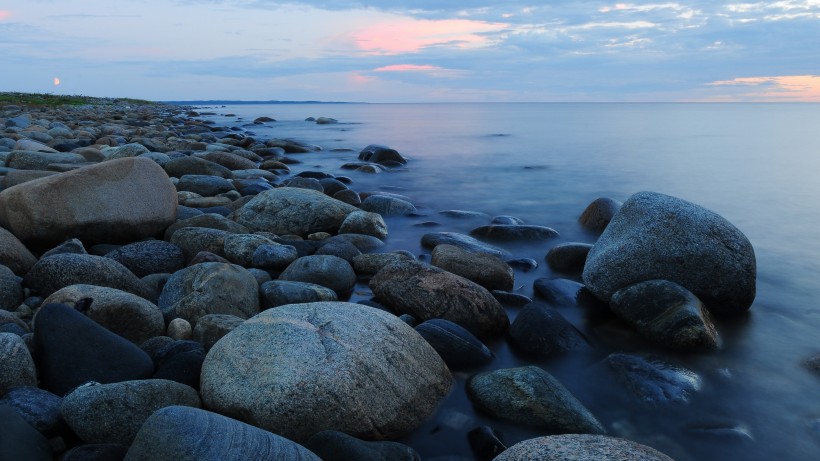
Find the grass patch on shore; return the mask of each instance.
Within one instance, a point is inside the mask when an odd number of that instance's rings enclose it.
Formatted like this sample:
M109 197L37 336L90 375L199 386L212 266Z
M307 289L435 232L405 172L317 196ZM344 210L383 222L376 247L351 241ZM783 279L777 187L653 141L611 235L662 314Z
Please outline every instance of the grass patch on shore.
M73 106L86 105L105 105L122 104L126 103L130 104L153 105L157 103L149 101L129 98L101 98L78 95L57 95L46 93L0 92L0 105L6 105L11 104L25 106L33 106L56 107L67 105Z

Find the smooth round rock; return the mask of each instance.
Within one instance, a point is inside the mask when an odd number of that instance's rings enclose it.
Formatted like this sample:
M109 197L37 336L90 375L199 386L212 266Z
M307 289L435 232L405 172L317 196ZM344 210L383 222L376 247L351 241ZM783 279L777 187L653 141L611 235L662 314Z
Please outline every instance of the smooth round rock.
M674 461L670 457L650 447L628 440L602 435L578 434L565 434L541 437L520 442L509 448L493 461L642 461Z
M255 250L260 246L273 244L274 242L268 238L260 235L250 234L234 234L224 237L223 250L225 255L228 260L243 267L250 267L252 263Z
M394 149L388 147L383 145L376 144L372 144L367 146L359 152L358 159L360 160L382 164L391 164L394 162L402 165L407 163L406 159Z
M614 375L616 380L631 394L640 401L652 405L684 404L689 402L692 394L700 390L702 386L702 379L695 373L687 369L660 358L619 353L612 353L603 362Z
M47 439L32 427L9 406L0 404L0 452L0 459L7 460L46 461L53 461L53 456L51 448Z
M119 262L137 276L142 277L152 274L165 273L172 273L184 267L184 256L182 250L177 245L161 240L147 240L128 244L109 252L105 256Z
M0 309L10 311L15 310L24 300L25 296L21 282L22 281L19 277L15 275L13 271L5 266L0 265Z
M11 333L0 332L0 396L4 395L8 391L13 388L23 386L37 386L37 371L33 360L25 343L21 337L15 334Z
M339 234L349 233L370 235L383 240L388 237L388 233L387 226L380 214L363 211L354 211L347 216L343 222L339 230Z
M280 271L285 269L299 257L299 253L295 246L272 243L270 244L263 244L256 247L251 257L251 265L256 268L266 269L276 271Z
M190 263L196 255L202 252L206 252L211 253L220 257L224 257L224 241L231 233L227 231L217 229L197 227L185 227L179 229L174 232L170 239L170 243L180 248L183 254L184 260Z
M177 191L188 191L196 193L204 197L212 197L225 192L231 191L235 189L232 183L226 179L217 176L201 175L185 175L180 177L176 187Z
M416 326L415 330L435 349L451 370L460 370L472 368L484 365L493 360L494 354L479 340L463 327L444 319L430 319Z
M575 273L581 273L585 264L587 256L593 245L589 244L571 242L557 245L551 248L547 253L545 259L550 268L558 272Z
M417 213L417 209L412 203L398 198L381 195L371 195L361 202L360 208L367 212L377 213L382 216L390 216L411 215Z
M298 258L285 269L280 276L281 280L312 283L326 287L334 291L341 297L350 293L356 283L356 275L350 264L342 258L330 255L314 255Z
M250 425L209 411L183 406L168 406L157 411L149 417L140 429L125 457L124 461L148 461L163 460L186 461L218 460L233 461L253 460L258 461L322 461L318 457L302 446L287 439Z
M539 295L543 298L551 305L560 307L573 306L577 305L581 291L585 285L572 280L560 278L551 278L543 277L535 280L533 285L535 293Z
M510 328L509 337L511 344L521 351L525 353L541 357L550 357L576 350L589 349L589 344L580 332L555 309L544 305L534 303L526 306L521 310Z
M432 251L431 264L472 281L490 290L512 290L514 286L514 273L512 268L497 256L478 252L470 252L459 247L446 244L439 244Z
M192 335L193 340L201 343L207 352L216 342L246 320L236 316L225 314L208 314L200 318Z
M405 254L399 253L368 253L359 255L353 258L352 263L355 272L360 275L373 275L387 265L396 262L403 260L413 260L413 258Z
M595 232L600 233L605 229L613 218L618 212L622 206L621 202L613 199L601 197L595 200L588 205L579 217L578 221L582 227Z
M209 352L203 365L201 394L206 408L243 420L296 441L303 441L321 430L338 430L363 439L394 438L413 430L433 412L452 385L451 373L433 348L411 328L395 316L376 309L356 304L336 302L285 305L268 310L243 323L216 343Z
M324 301L338 301L338 295L332 289L313 283L282 280L273 280L263 284L260 288L262 299L262 305L266 309L288 304L294 304Z
M4 228L0 227L0 264L4 265L16 274L20 275L24 275L38 260L18 238Z
M48 391L32 386L14 387L0 398L0 405L7 405L12 408L31 426L47 437L56 436L65 426L59 410L62 398Z
M86 443L113 443L130 445L145 420L158 409L173 405L180 405L200 408L201 403L198 393L191 387L172 381L160 379L149 379L106 384L91 383L78 387L64 397L60 411L68 425Z
M209 213L200 214L186 219L177 221L166 229L164 233L164 240L170 241L174 233L180 229L190 227L197 227L221 230L233 234L250 234L249 229L217 213Z
M176 318L171 321L168 325L167 331L167 335L173 339L178 340L186 340L191 339L192 333L192 329L191 325L186 319Z
M82 284L93 285L113 288L128 292L146 299L155 299L156 295L146 284L121 264L109 258L91 255L71 254L58 254L46 258L40 259L24 277L23 285L31 289L40 296L46 297L58 290L67 286Z

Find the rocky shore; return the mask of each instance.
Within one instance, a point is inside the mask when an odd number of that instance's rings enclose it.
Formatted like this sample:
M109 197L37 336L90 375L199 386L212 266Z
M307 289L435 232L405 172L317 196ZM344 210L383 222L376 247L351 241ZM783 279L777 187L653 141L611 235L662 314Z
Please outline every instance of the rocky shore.
M477 410L494 420L533 429L543 435L507 446L491 425L465 429L476 460L667 460L671 457L645 445L618 437L565 385L539 366L495 367L491 343L501 341L535 362L595 348L558 308L592 309L619 318L639 341L677 353L698 354L722 347L715 320L746 313L755 298L756 258L747 237L724 218L691 202L653 192L638 192L623 203L603 197L578 212L581 225L600 236L594 245L569 242L551 246L544 261L566 278L538 278L533 287L536 301L515 291L515 275L539 262L510 258L504 245L527 241L550 242L559 232L509 216L491 217L467 235L445 230L424 233L420 243L430 254L381 250L390 237L386 217L419 213L410 198L388 192L360 190L352 178L307 168L300 158L320 163L321 147L287 139L262 139L242 128L217 126L187 107L125 103L47 108L6 105L0 109L0 401L0 459L157 460L285 459L290 460L421 459L414 448L398 441L432 417L448 394L463 393ZM685 399L699 388L698 376L659 357L614 351L601 362L624 392L657 406ZM364 175L412 167L412 162L390 147L374 144L353 153L342 169ZM372 293L367 301L349 302L353 291ZM454 373L468 376L464 386L457 386ZM441 210L452 215L473 215L464 210Z

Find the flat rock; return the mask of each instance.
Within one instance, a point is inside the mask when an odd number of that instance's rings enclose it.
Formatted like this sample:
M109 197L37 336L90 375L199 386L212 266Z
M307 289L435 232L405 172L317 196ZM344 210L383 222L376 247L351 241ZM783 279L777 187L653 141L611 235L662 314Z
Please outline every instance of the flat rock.
M402 253L369 253L359 255L353 258L352 263L355 272L360 275L373 275L387 265L396 262L403 260L415 260L411 257Z
M642 461L674 461L670 457L650 447L628 440L602 435L578 434L565 434L541 437L520 442L509 448L493 461Z
M363 439L394 438L410 432L430 416L453 384L450 372L433 348L411 328L395 316L376 309L356 304L336 302L285 305L265 311L242 324L215 344L209 352L203 365L201 394L206 407L226 415L253 422L257 426L301 442L321 430L338 430Z
M157 411L149 417L140 429L125 457L125 461L146 461L165 460L186 461L219 460L237 461L242 460L275 461L287 460L292 461L322 461L317 456L302 446L287 439L250 425L209 411L183 406L168 406Z
M468 279L490 290L512 290L514 286L514 273L512 268L499 257L485 253L468 251L456 246L445 244L439 244L432 251L431 264Z
M756 291L756 262L753 248L745 235L725 219L715 213L687 201L654 192L640 192L629 198L607 227L588 255L583 277L586 287L601 300L608 302L615 291L645 280L661 279L675 282L693 293L715 314L737 314L747 311L754 300Z
M400 261L386 266L371 278L369 286L380 300L398 314L409 314L423 321L434 318L444 318L460 325L481 339L502 335L507 331L509 320L502 306L486 289L462 277L418 261Z
M105 162L64 173L23 183L0 192L0 225L9 230L22 241L32 240L47 243L59 243L73 236L85 241L132 241L157 235L175 220L177 201L175 189L162 168L152 161L144 158L127 158Z
M464 234L449 232L435 232L422 235L421 243L423 247L431 249L440 244L447 244L456 246L468 251L485 253L495 255L501 257L505 257L509 255L508 251L484 243L474 238Z
M558 237L559 233L553 229L545 226L525 225L498 225L483 226L473 229L470 233L471 236L496 241L539 241L546 240Z
M44 152L21 150L14 150L6 157L6 166L20 170L46 170L51 164L82 164L86 162L86 159L80 155L71 153Z

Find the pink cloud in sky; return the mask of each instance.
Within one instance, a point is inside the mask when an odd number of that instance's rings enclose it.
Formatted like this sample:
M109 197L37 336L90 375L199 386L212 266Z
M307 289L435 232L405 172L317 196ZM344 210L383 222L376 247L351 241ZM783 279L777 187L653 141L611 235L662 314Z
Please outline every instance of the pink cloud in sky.
M374 71L379 72L393 72L416 71L431 71L442 70L442 68L437 66L427 65L399 64L397 65L390 65L374 69Z
M720 99L747 101L774 102L820 102L820 76L810 75L800 75L796 76L781 76L747 77L711 82L709 86L740 86L749 90L739 95L727 96Z
M0 21L4 20L8 18L12 15L11 11L7 10L0 10Z
M381 22L370 26L353 34L353 38L358 48L370 54L394 54L414 52L430 46L450 45L459 48L474 48L492 45L492 39L488 36L483 34L502 31L509 26L507 24L461 19L430 20L402 19L400 20Z

